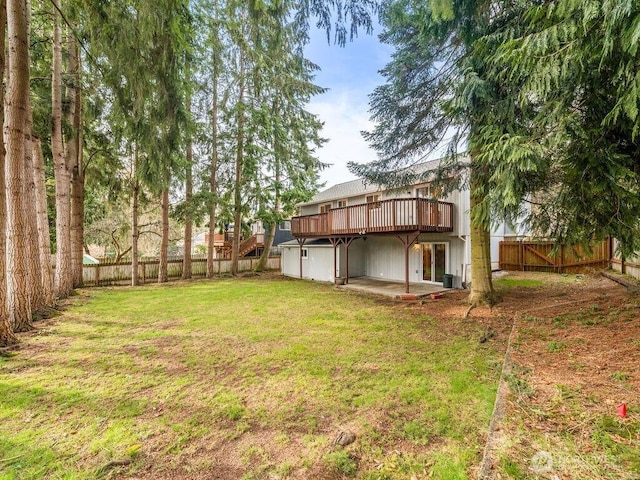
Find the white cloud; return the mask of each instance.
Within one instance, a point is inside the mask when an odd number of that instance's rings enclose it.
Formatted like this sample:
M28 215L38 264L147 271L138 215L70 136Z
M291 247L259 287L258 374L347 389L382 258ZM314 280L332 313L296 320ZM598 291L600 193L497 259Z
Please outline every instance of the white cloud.
M326 182L326 187L357 178L347 170L347 162L352 161L360 163L369 162L376 159L376 153L368 145L361 135L360 131L372 129L372 124L369 120L367 99L367 95L347 90L329 91L309 104L309 110L318 115L325 124L321 135L329 141L318 151L318 156L321 162L332 164L321 173L321 181Z

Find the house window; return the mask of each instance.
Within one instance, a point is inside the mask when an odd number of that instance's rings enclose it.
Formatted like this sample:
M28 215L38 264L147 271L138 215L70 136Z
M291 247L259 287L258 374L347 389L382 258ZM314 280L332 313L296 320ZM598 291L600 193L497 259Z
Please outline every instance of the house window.
M428 186L422 187L416 189L416 197L420 198L431 199L437 199L441 193L441 189L437 187L431 187L429 184Z
M378 194L376 195L370 195L366 196L366 202L369 210L380 208L380 195Z
M328 213L332 208L332 204L330 203L323 205L320 206L320 213Z
M282 222L281 221L279 228L282 231L290 231L291 229L291 222L290 220L286 220Z
M344 200L339 200L337 203L338 208L342 208L347 206L347 201L346 199Z
M308 257L308 249L306 248L302 248L301 253L302 259L307 259Z

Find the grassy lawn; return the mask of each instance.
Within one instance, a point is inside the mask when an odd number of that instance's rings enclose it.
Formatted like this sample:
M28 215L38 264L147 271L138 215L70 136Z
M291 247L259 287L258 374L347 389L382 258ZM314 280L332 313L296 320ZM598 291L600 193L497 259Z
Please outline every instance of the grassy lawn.
M85 290L64 315L41 325L36 333L23 337L23 346L14 357L0 357L0 479L65 478L102 478L339 479L407 479L430 478L451 480L471 478L481 454L492 409L502 356L490 343L477 343L481 328L471 321L436 321L401 304L355 295L318 283L261 277L135 288ZM331 445L339 431L353 431L357 440L346 448Z

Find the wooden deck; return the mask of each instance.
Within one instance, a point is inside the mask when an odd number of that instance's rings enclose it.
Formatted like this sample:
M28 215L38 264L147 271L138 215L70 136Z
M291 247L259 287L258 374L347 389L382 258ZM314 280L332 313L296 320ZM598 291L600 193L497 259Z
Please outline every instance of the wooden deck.
M446 202L438 202L420 198L408 198L406 199L393 199L333 209L328 212L303 216L293 217L291 225L293 235L299 238L350 235L365 235L369 233L419 232L453 232L453 204Z

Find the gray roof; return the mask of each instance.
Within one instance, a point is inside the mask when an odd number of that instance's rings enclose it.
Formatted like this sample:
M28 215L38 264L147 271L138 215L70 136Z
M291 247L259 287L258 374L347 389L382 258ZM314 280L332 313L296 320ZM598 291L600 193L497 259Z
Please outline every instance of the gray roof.
M385 190L385 188L375 184L367 184L362 178L338 184L316 194L310 201L298 204L298 206L303 206L347 198ZM441 159L437 159L430 161L421 163L406 168L415 170L415 173L422 173L436 169L440 165Z

